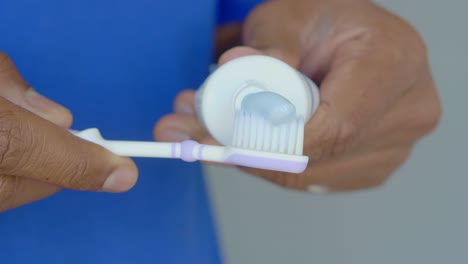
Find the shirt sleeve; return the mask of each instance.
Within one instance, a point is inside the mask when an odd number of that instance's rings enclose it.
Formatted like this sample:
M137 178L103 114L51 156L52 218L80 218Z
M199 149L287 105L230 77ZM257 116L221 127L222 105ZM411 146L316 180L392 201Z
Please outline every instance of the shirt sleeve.
M251 10L256 6L266 1L267 0L218 0L218 24L225 24L243 21Z

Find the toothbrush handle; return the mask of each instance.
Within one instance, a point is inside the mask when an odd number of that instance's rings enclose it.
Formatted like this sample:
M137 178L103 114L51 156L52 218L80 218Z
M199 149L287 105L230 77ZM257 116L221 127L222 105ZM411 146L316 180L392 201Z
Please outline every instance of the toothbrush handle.
M107 141L101 143L100 145L104 147L110 151L116 154L121 156L134 157L144 157L167 158L177 158L175 155L175 151L179 143L148 142L122 141L105 140Z
M179 158L185 161L190 162L201 160L216 162L223 162L226 158L226 148L224 147L200 144L195 141L189 140L181 142L158 142L136 141L110 140L104 139L97 128L90 128L82 131L70 130L70 132L74 135L99 145L119 156L134 157L159 158Z
M195 141L189 140L178 143L174 142L169 143L157 142L120 141L107 140L99 144L114 153L118 155L132 157L142 157L165 158L179 158L187 162L191 162L199 160L217 162L224 162L226 158L226 148L224 147L200 144Z

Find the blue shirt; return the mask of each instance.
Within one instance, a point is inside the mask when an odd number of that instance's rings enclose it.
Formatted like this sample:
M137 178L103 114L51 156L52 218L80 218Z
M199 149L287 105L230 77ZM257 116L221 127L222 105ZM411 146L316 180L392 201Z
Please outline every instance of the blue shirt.
M182 0L178 1L138 0L127 1L121 0L0 0L0 49L9 54L26 80L41 93L68 107L74 115L74 129L98 127L108 139L152 140L152 127L159 117L171 112L173 99L181 89L197 87L207 76L213 53L212 34L219 23L241 20L259 0ZM140 171L139 181L133 189L123 194L64 191L47 199L0 214L0 263L15 263L219 263L222 259L218 245L212 214L199 164L163 159L135 159Z

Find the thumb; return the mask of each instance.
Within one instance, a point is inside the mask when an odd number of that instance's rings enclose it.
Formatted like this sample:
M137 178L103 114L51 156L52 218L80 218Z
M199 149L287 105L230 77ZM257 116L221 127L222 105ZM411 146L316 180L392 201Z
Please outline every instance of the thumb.
M274 57L286 63L295 68L299 67L298 66L299 60L294 56L288 55L280 49L273 49L273 48L266 50L257 49L247 46L239 46L230 49L224 52L220 57L218 61L218 67L234 59L245 56L256 55L265 55L269 56Z
M240 57L254 55L264 55L273 57L278 59L286 63L292 67L298 70L300 61L300 57L298 54L297 56L290 52L286 49L281 49L280 45L275 47L273 46L267 48L263 47L264 48L256 48L253 44L248 46L240 46L232 48L224 52L220 57L218 63L219 67L229 61Z
M297 17L297 13L289 7L287 1L270 1L257 6L248 16L243 26L242 36L243 44L261 52L265 55L272 56L285 62L296 69L299 67L305 44L303 34L304 30L303 21Z
M228 50L223 53L220 57L218 61L218 65L220 66L234 59L245 56L256 55L266 55L265 53L260 50L245 46L238 46L240 47L235 47Z
M60 126L68 128L72 122L72 116L69 110L62 106L39 94L35 90L29 86L19 73L11 59L4 53L0 52L0 96L21 107L30 111L39 116Z
M120 192L130 189L135 184L137 177L137 169L135 165L129 158L119 157L99 146L76 137L65 129L59 127L11 103L0 97L0 176L11 176L24 179L34 180L70 189L80 190Z

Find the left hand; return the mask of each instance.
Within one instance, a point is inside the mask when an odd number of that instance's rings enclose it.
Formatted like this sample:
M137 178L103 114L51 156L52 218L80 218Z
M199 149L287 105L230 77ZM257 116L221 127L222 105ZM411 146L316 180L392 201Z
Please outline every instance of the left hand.
M411 26L399 18L369 1L311 0L300 0L295 1L279 0L262 4L250 14L243 28L243 40L246 47L239 47L228 51L221 56L219 65L239 56L254 54L266 54L281 59L310 77L321 87L321 105L306 125L304 151L310 158L309 166L304 173L298 175L246 168L242 169L285 187L301 190L347 191L379 186L407 159L416 142L434 129L438 124L441 113L441 106L429 68L424 42ZM162 118L155 127L155 138L161 141L179 141L190 138L203 143L216 144L202 127L195 116L194 103L194 91L189 90L179 94L175 100L174 113Z

